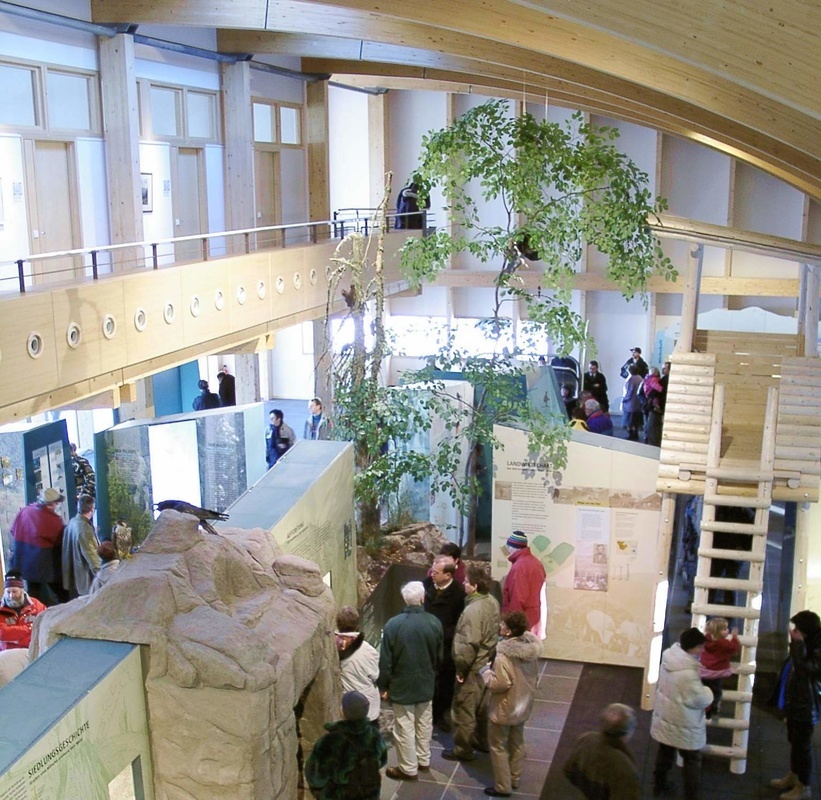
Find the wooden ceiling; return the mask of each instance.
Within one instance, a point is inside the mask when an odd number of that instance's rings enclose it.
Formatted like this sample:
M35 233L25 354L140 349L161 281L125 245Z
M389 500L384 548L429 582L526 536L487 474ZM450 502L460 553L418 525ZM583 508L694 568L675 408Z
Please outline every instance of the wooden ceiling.
M762 168L821 200L821 5L815 0L692 0L688 3L673 0L509 0L162 0L91 0L94 22L183 24L216 28L221 52L300 55L305 71L332 73L335 79L360 85L393 88L425 88L544 100L644 124L712 146Z

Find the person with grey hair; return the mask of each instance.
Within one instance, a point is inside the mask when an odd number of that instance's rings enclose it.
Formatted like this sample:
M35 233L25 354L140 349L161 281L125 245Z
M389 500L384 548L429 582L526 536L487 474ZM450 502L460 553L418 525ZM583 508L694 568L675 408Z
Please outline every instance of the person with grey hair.
M584 405L584 410L587 417L587 424L589 432L598 433L604 435L613 436L613 424L609 414L605 413L598 402L593 399L588 399Z
M601 713L601 725L599 731L584 734L576 741L574 748L563 769L565 776L589 800L598 800L605 797L615 800L641 800L641 789L636 762L626 743L630 739L635 728L635 714L632 708L619 702L607 706Z
M414 581L402 586L401 594L406 606L402 612L388 621L384 628L380 656L378 685L383 699L390 701L395 716L394 733L399 766L387 768L386 776L395 780L414 781L418 780L418 772L430 770L430 744L432 733L432 703L437 673L443 658L443 630L440 621L422 608L425 590L422 582Z

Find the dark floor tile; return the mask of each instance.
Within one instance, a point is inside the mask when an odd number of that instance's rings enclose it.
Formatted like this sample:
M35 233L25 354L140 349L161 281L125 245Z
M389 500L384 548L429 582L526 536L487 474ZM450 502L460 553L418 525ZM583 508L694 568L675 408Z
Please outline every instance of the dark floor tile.
M564 728L570 709L570 704L566 703L549 700L536 700L534 704L534 708L530 718L527 723L528 727L560 731Z
M581 662L563 661L548 659L545 662L542 672L543 675L552 675L570 677L578 679L585 665Z
M572 702L576 690L577 682L574 678L554 676L555 675L545 674L542 679L536 692L536 699L549 700L568 703Z

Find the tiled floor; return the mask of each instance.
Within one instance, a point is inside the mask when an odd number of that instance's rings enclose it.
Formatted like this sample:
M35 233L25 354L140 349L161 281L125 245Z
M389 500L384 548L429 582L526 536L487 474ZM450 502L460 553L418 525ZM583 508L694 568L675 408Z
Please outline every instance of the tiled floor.
M564 728L584 665L575 662L545 661L542 666L534 710L525 732L527 758L520 785L515 793L516 797L539 797ZM421 774L417 782L399 782L383 778L382 798L409 800L460 800L464 798L484 798L483 788L493 784L489 755L478 753L476 760L468 763L457 763L444 760L441 756L443 749L452 747L452 736L435 731L432 746L432 768L429 773ZM388 765L396 765L395 750L390 748Z

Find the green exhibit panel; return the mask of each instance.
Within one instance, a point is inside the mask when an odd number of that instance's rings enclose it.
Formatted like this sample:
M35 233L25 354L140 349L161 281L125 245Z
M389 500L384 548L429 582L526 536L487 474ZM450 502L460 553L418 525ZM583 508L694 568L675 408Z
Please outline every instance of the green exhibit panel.
M150 800L154 798L143 678L139 646L117 642L66 638L58 642L0 691L0 800Z

